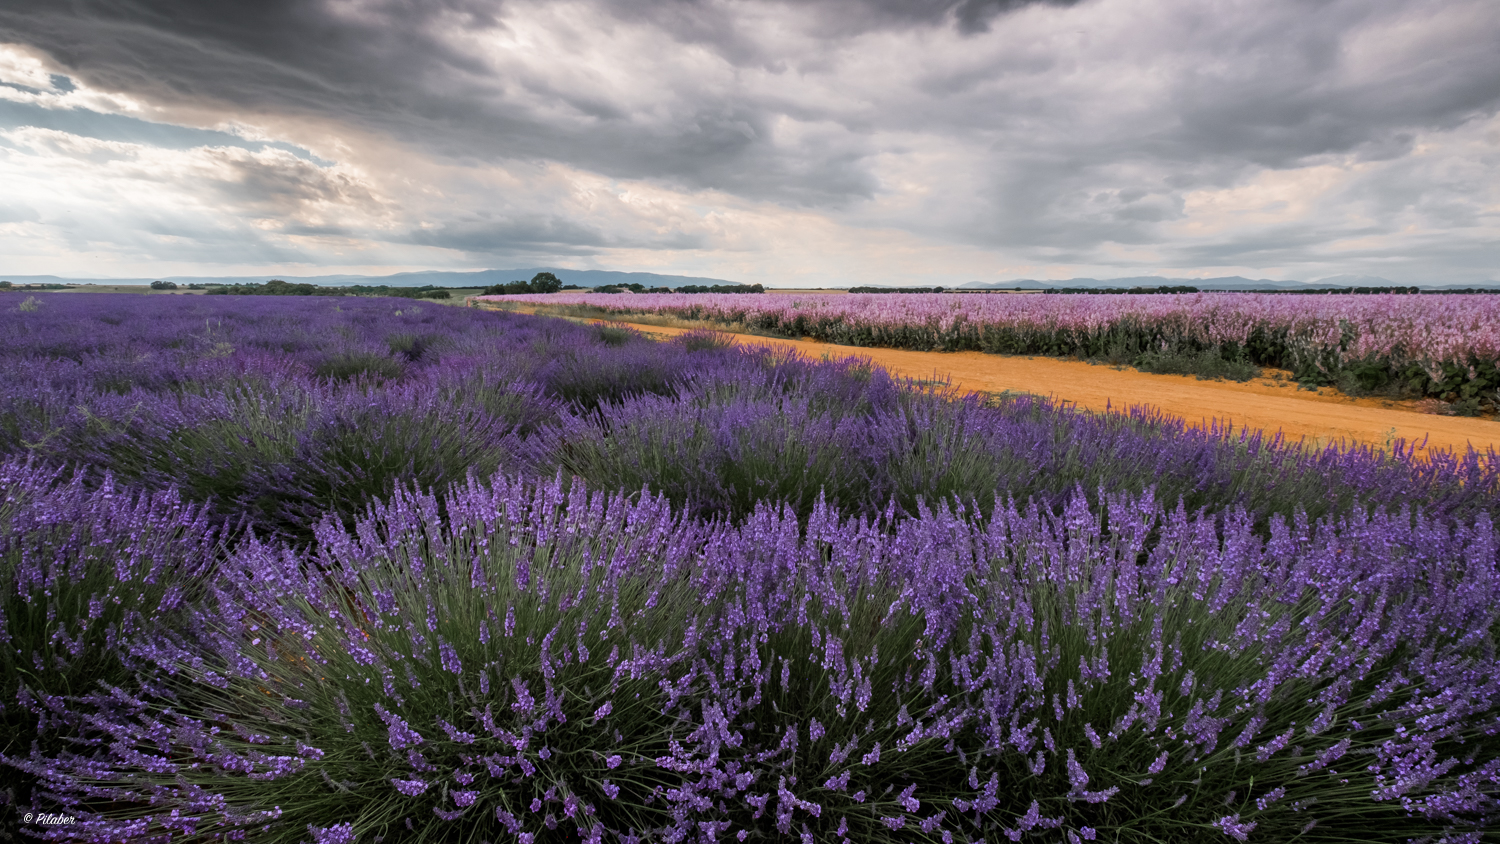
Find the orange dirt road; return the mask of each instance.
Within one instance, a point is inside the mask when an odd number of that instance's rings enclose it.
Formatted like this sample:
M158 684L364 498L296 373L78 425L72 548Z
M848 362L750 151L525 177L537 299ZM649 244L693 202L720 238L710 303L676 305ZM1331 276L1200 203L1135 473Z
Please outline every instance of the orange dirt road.
M1288 440L1314 446L1343 441L1385 447L1395 440L1426 441L1426 449L1463 452L1470 446L1481 452L1500 449L1500 421L1434 415L1416 411L1414 403L1347 397L1329 388L1316 392L1300 390L1294 382L1262 378L1251 382L1201 381L1192 376L1158 375L1055 358L992 355L978 352L929 352L835 345L811 340L795 340L735 334L741 344L789 347L811 357L865 358L899 376L926 381L947 380L960 391L1032 393L1066 401L1089 411L1147 405L1194 425L1206 425L1217 420L1239 427L1283 433ZM658 338L685 334L688 329L610 321Z

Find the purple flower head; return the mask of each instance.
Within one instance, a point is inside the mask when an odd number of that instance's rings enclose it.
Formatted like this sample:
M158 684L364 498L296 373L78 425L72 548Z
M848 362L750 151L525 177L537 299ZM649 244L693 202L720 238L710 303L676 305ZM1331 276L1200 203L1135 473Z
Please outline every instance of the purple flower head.
M1090 778L1076 758L1073 750L1069 748L1066 753L1066 760L1069 782L1073 790L1078 791L1088 785Z
M462 673L462 664L454 648L449 644L439 639L439 650L441 660L444 670L456 675Z
M917 788L917 784L911 784L901 791L897 797L897 801L906 812L914 813L918 811L920 807L920 802L913 797L914 793Z
M353 830L353 825L349 821L329 827L323 828L308 825L308 831L312 836L313 844L355 844L357 837Z
M401 794L412 797L420 795L426 791L429 786L428 782L418 779L392 779L391 781L396 788Z
M1213 826L1218 829L1225 835L1239 842L1249 841L1248 835L1258 826L1257 822L1240 822L1238 813L1234 815L1221 817L1214 821Z
M375 711L388 726L388 741L393 749L400 750L423 744L423 738L410 727L404 719L389 711L379 704L374 704Z

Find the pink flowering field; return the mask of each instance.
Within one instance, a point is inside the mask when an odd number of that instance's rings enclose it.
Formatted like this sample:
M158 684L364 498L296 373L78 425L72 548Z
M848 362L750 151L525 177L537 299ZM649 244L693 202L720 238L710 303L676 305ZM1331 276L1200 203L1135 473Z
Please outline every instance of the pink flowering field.
M583 305L618 314L656 314L749 327L850 345L1097 357L1123 345L1130 350L1218 350L1227 357L1243 355L1257 365L1290 368L1300 379L1333 384L1341 375L1361 374L1372 387L1391 380L1415 381L1423 393L1493 401L1500 382L1495 367L1500 358L1500 297L1481 295L1301 295L1251 293L1020 295L991 294L825 295L743 294L621 294L564 293L487 298L555 305Z

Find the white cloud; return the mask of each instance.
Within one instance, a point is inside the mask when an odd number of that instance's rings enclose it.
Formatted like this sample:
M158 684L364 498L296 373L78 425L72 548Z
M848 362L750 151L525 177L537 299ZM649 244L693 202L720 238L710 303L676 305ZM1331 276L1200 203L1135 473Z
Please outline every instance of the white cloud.
M75 86L71 90L59 91L52 77L65 75L62 69L22 45L0 44L0 99L52 109L83 109L103 113L137 113L142 111L141 104L132 97L119 93L103 92Z
M54 71L50 69L43 57L21 45L11 44L0 44L0 83L22 86L45 91L56 90L51 77Z

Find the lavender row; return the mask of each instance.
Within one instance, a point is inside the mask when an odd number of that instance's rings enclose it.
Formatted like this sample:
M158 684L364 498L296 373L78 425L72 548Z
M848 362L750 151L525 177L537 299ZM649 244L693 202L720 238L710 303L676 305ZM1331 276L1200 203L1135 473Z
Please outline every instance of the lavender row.
M656 494L622 495L501 476L438 496L403 489L347 528L325 519L308 549L249 540L226 556L203 601L180 626L197 644L136 635L130 646L175 683L172 705L127 688L70 699L31 695L30 709L78 731L71 751L9 755L81 822L47 831L50 840L471 841L1217 841L1482 841L1500 814L1500 667L1494 644L1500 610L1500 543L1487 516L1457 522L1412 511L1271 520L1263 533L1246 511L1197 515L1144 494L1073 495L1059 512L999 500L988 517L957 506L926 507L909 519L850 517L819 503L808 517L765 505L739 524L690 518ZM25 520L56 508L45 495L18 504ZM66 487L83 511L104 504L85 488ZM166 499L152 500L158 518L186 520ZM115 535L127 547L138 534L123 522Z
M973 350L1009 354L1071 355L1086 358L1129 358L1152 353L1194 354L1211 349L1230 359L1245 357L1254 363L1291 369L1299 379L1373 389L1397 381L1429 394L1493 405L1500 399L1500 303L1481 295L1410 296L1384 295L1295 296L1246 293L1171 295L1088 294L1064 296L914 294L910 295L650 294L625 296L578 293L484 298L558 305L581 305L611 314L646 313L731 324L857 346L885 346L931 350Z
M401 483L440 490L472 473L484 478L500 470L550 477L563 470L601 488L658 491L697 517L745 518L762 502L790 504L805 519L820 495L849 514L916 513L920 504L957 498L987 509L997 493L1057 509L1075 489L1138 492L1152 485L1164 501L1200 508L1244 507L1259 517L1419 504L1435 517L1465 518L1495 511L1500 494L1500 461L1473 452L1417 461L1399 447L1394 457L1363 449L1299 450L1257 433L1189 430L1144 412L1094 417L1024 398L989 404L909 387L868 364L816 364L792 355L729 348L707 336L659 345L625 333L530 317L475 312L393 300L322 301L57 296L36 311L0 320L0 451L110 471L120 482L151 489L177 488L190 501L208 503L217 522L305 540L322 514L334 513L346 524Z

